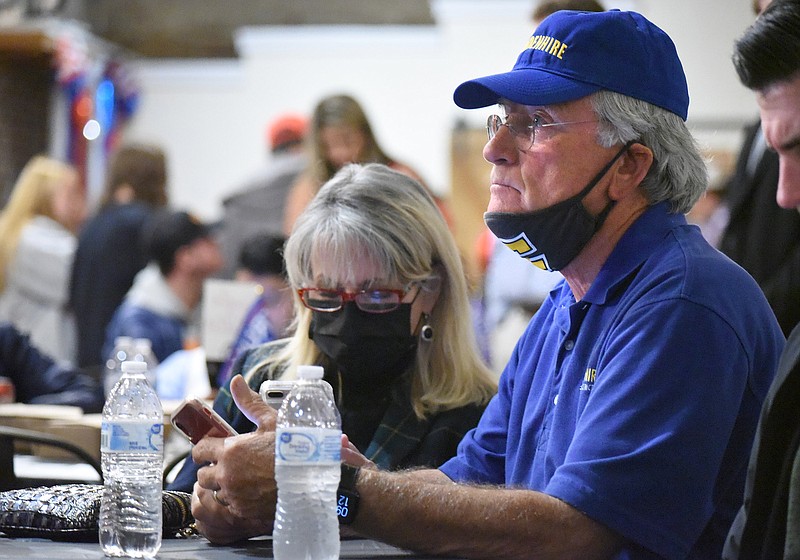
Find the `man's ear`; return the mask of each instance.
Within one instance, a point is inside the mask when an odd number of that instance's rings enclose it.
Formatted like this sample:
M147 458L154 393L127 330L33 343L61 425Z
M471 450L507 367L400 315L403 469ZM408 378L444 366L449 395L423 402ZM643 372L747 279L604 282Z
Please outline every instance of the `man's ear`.
M615 168L613 181L609 192L609 196L616 200L623 198L633 189L637 188L647 174L653 164L654 160L652 150L640 143L633 143L623 155L620 159L620 163Z

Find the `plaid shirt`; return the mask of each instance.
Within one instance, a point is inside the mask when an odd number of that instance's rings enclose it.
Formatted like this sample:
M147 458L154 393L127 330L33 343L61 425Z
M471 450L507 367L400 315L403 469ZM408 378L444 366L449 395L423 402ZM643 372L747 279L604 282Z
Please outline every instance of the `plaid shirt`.
M381 468L391 470L413 467L427 467L436 468L455 455L457 446L464 434L477 424L485 405L472 404L440 412L420 420L412 409L410 399L410 384L407 378L401 378L394 387L389 404L380 422L364 455ZM251 389L258 391L263 380L279 378L283 371L277 366L271 364L253 371L254 366L281 350L286 343L285 339L264 344L246 351L234 365L233 374L242 373ZM213 408L240 433L253 432L256 426L240 412L234 403L227 384L219 390ZM185 465L168 489L192 492L198 467L188 456Z
M366 451L362 450L369 459L383 469L395 469L416 466L437 467L455 454L457 446L465 433L476 425L485 406L469 405L438 413L423 419L418 419L411 406L409 381L405 377L395 385L388 407ZM234 369L234 374L244 372L249 386L257 392L263 380L279 378L283 370L270 365L251 372L255 365L282 349L285 341L275 343L262 345L247 352ZM215 402L215 409L241 433L254 430L255 426L238 410L226 385L220 392Z

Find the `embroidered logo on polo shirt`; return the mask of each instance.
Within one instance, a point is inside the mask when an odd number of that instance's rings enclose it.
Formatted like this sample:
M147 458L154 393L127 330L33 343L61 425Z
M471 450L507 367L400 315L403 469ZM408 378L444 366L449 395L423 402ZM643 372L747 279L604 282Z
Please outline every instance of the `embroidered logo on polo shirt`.
M596 368L587 368L584 374L583 382L582 382L579 390L581 391L590 392L594 386L596 375Z

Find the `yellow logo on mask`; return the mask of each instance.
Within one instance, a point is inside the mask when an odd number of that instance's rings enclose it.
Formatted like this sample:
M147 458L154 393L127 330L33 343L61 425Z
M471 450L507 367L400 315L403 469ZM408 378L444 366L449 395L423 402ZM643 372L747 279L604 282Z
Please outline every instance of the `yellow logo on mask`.
M523 233L512 239L501 239L502 242L510 249L529 261L538 268L548 271L552 270L549 265L546 256L537 250L524 233Z

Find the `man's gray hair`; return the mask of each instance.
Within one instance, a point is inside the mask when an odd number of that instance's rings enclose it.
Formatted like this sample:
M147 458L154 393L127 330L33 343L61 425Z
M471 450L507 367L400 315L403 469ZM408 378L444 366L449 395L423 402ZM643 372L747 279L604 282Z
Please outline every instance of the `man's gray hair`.
M641 185L650 205L668 200L672 213L687 213L706 190L708 182L707 168L696 141L681 118L673 113L646 102L607 90L592 95L593 108L600 120L599 142L608 147L633 141L651 149L655 160Z

